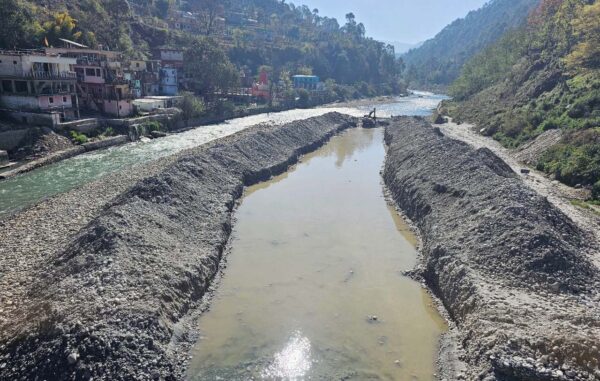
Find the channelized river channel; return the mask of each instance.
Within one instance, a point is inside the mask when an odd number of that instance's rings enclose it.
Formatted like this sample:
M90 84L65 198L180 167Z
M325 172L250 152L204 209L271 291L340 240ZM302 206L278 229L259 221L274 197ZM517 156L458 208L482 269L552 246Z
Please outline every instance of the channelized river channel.
M216 125L199 127L180 134L174 134L167 137L146 142L138 142L82 155L50 165L5 181L0 181L0 216L36 203L45 198L62 193L120 170L125 170L137 164L153 161L234 133L259 123L284 123L320 115L330 111L337 111L357 116L361 116L374 107L366 102L356 107L331 108L327 107L303 110L293 110L277 113L265 114L232 120ZM387 104L379 104L375 106L379 108L381 116L398 115L428 115L443 97L428 93L419 93L408 97L400 98Z
M193 380L429 380L434 379L437 342L446 325L437 314L428 295L417 283L402 275L403 271L412 268L416 262L415 238L403 221L384 199L380 172L385 154L382 130L352 129L332 139L326 146L307 156L291 171L270 181L248 189L238 211L227 265L209 309L199 320L200 339L193 354L188 377Z

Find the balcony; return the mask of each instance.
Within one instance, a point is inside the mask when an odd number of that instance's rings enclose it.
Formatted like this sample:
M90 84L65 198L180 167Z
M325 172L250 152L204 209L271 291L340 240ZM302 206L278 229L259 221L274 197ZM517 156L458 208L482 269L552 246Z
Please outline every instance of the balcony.
M36 71L27 71L20 73L15 73L12 77L24 78L29 79L52 80L62 80L60 79L69 80L76 80L77 78L76 73L68 71L66 72L58 72Z

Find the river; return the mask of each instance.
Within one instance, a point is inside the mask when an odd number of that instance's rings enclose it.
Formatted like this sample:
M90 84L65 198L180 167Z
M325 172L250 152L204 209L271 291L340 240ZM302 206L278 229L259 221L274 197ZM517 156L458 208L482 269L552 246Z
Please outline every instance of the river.
M291 171L270 181L248 189L238 211L226 268L208 312L200 318L201 337L195 349L189 370L189 380L433 380L438 339L446 326L432 306L432 301L419 284L401 274L416 264L415 238L406 224L384 199L380 173L385 155L382 130L351 129L332 139L326 146L307 156Z
M138 142L89 153L71 158L4 181L0 181L0 216L23 208L36 203L45 198L65 192L118 171L127 169L137 164L145 163L183 151L232 134L259 123L284 123L319 115L333 110L357 116L363 115L374 106L363 102L357 107L323 107L312 109L298 109L278 113L264 114L231 120L220 124L200 127L164 138L142 142ZM398 98L388 103L377 105L381 116L396 115L426 115L444 97L428 93L418 93L409 97Z

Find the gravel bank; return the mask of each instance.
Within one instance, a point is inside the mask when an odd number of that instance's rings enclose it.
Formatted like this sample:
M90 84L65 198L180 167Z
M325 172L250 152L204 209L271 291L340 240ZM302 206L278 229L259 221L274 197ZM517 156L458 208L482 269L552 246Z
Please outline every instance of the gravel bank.
M447 137L424 120L417 118L397 118L386 130L386 139L389 149L384 171L385 182L397 204L419 228L423 239L422 267L417 271L443 303L458 328L455 334L466 369L458 374L446 374L447 379L492 380L599 380L600 314L599 271L591 259L596 247L590 247L591 238L546 199L527 186L507 164L486 148L475 149L467 144Z
M1 282L9 289L0 291L3 303L0 317L0 379L143 379L181 379L186 365L178 344L189 341L189 334L181 323L195 310L216 272L231 229L231 212L244 187L285 171L302 153L315 149L335 133L354 124L355 119L331 112L323 116L278 126L257 126L174 158L163 160L131 174L142 180L130 189L131 181L116 180L115 190L110 190L111 178L105 179L107 195L102 192L94 193L95 183L44 203L45 208L35 207L2 221L2 236L0 267L2 274ZM39 225L41 214L60 213L60 217ZM75 195L91 205L78 210ZM69 228L60 226L62 220Z

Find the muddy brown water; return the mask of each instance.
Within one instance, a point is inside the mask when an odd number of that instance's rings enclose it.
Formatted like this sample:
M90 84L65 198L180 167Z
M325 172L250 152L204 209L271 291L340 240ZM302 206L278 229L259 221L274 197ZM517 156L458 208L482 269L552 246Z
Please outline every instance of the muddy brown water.
M385 201L380 173L385 155L382 130L351 129L334 138L318 151L304 157L299 164L287 173L268 182L249 188L237 212L228 263L208 311L199 320L200 338L194 350L188 373L190 380L433 380L439 335L446 329L444 321L436 312L428 295L417 283L403 276L402 271L412 268L416 262L415 238L406 224Z

